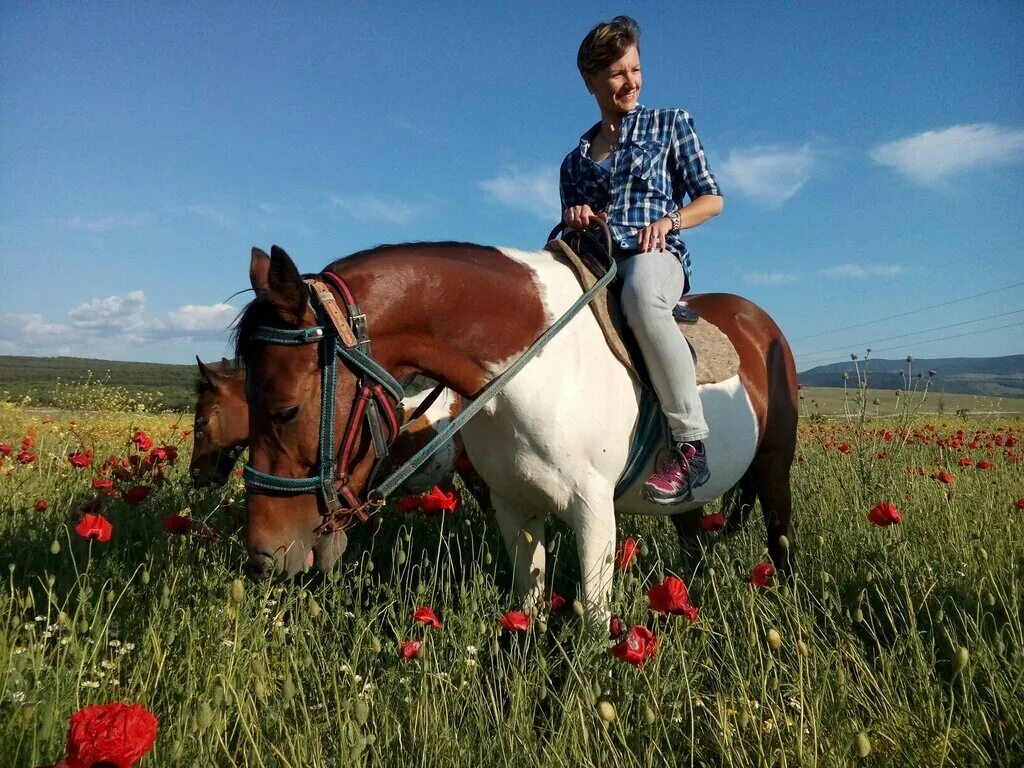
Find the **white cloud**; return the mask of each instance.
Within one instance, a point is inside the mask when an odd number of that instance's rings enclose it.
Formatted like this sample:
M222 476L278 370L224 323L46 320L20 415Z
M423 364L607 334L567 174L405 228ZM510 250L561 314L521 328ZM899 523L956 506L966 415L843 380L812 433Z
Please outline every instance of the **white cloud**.
M788 284L795 281L799 278L796 274L776 271L766 272L756 272L746 273L743 277L745 281L751 284L767 286Z
M87 217L80 215L71 216L57 221L61 226L74 230L83 230L95 232L104 232L118 229L144 227L152 224L156 219L151 213L140 213L132 216L123 216Z
M185 210L211 223L224 228L229 228L233 225L231 219L228 215L222 208L211 205L188 205Z
M405 223L428 210L425 204L414 203L372 194L357 196L330 195L329 200L332 211L339 211L355 219L362 221L382 220L395 224Z
M492 199L506 206L525 210L542 219L551 222L560 219L560 202L558 188L558 168L554 166L546 166L533 170L526 171L514 168L507 169L498 176L478 182L478 186Z
M200 305L185 305L174 311L167 313L164 323L167 330L171 332L181 332L191 335L202 333L208 333L219 334L224 333L235 318L239 310L231 305L220 303L206 306Z
M913 182L924 185L932 185L953 173L968 172L980 167L1007 164L1024 159L1024 129L1007 128L986 123L956 125L939 131L927 131L888 143L878 145L870 150L870 156L878 164L889 167L905 175Z
M720 163L716 172L721 178L726 192L734 190L764 206L776 207L786 202L804 187L818 167L818 151L808 142L800 147L790 148L779 146L761 146L731 151L724 162Z
M145 305L145 296L143 290L135 290L123 296L111 296L86 302L70 310L68 315L73 325L79 328L104 328L115 329L137 328L142 324Z
M857 279L866 279L870 277L894 277L904 272L904 266L892 264L867 264L844 263L820 271L822 275L836 277L845 277Z

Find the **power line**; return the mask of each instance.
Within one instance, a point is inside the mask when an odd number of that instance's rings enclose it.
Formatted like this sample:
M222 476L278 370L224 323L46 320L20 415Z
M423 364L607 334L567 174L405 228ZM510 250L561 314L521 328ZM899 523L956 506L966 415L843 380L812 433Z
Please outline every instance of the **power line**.
M1024 322L1018 322L1001 326L973 331L965 333L940 337L914 342L915 345L921 346L935 342L961 338L969 336L992 332L1009 328L1024 326ZM872 353L888 351L899 349L904 350L907 348L903 345L899 345L886 348L872 349Z
M1024 308L1012 311L996 314L952 324L946 324L939 326L887 337L878 338L868 341L842 345L831 348L806 353L798 352L793 353L805 357L814 357L826 353L837 351L861 348L867 345L935 331L958 327L986 320L1022 313Z
M832 329L801 337L796 337L791 341L797 341L815 338L832 333L858 328L888 320L904 317L924 311L938 308L1003 291L1024 286L1024 281L941 303L920 308L839 328Z

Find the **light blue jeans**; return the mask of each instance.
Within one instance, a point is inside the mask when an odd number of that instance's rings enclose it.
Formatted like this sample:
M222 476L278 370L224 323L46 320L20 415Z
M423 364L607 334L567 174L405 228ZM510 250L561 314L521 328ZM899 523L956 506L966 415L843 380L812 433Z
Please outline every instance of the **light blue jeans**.
M710 435L697 390L695 369L690 349L671 312L684 290L685 275L677 258L668 250L637 254L618 263L619 273L623 277L622 308L626 321L636 337L675 443L702 440Z

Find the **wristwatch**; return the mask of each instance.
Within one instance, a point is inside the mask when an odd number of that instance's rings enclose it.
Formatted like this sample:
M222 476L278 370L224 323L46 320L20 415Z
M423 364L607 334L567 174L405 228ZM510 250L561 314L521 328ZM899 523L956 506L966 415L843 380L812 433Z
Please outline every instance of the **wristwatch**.
M677 209L665 215L665 217L669 219L672 224L672 231L680 230L681 226L680 215L680 211Z

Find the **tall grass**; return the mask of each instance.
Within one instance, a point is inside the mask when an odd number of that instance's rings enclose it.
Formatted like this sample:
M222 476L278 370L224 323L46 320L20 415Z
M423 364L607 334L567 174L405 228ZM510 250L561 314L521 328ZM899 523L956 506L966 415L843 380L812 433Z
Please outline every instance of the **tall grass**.
M589 630L571 608L578 566L571 532L551 525L553 588L570 599L563 612L536 615L527 633L503 633L497 619L516 606L495 524L467 493L457 515L432 520L391 512L357 531L340 571L285 588L239 581L244 552L236 522L242 493L238 478L217 492L195 492L187 482L187 427L167 417L110 414L71 424L76 414L60 412L48 424L37 414L10 407L0 410L0 444L34 433L38 461L22 467L9 456L0 469L0 562L8 581L0 599L0 749L13 766L33 766L59 759L70 714L84 705L111 700L143 701L160 719L159 741L142 766L544 765L913 766L1021 765L1024 760L1024 559L1024 512L1013 508L1024 483L1004 438L1022 433L1020 421L1002 425L948 420L931 430L915 419L887 442L880 422L803 426L794 486L801 569L791 582L757 590L745 576L764 556L764 526L757 520L731 540L708 535L682 548L665 520L624 518L619 530L644 544L635 566L616 575L614 608L627 625L646 624L658 634L658 656L640 670L610 657L606 638ZM153 494L136 508L112 498L103 507L115 530L107 544L80 540L68 522L79 502L93 498L96 467L72 469L67 454L91 446L97 459L132 453L131 435L141 426L159 442L182 443L182 456ZM669 572L683 577L701 614L692 626L682 617L656 618L647 607L646 590ZM165 534L163 515L185 509L200 525L217 529L220 538ZM905 514L902 524L880 530L866 521L867 511L881 501L894 501ZM934 438L986 429L978 449L938 447ZM413 622L414 608L432 605L443 624L438 631ZM424 640L418 659L399 659L398 643L411 638ZM963 455L993 460L990 471L957 465ZM941 466L956 475L950 487L928 477ZM1005 445L985 447L999 433Z

